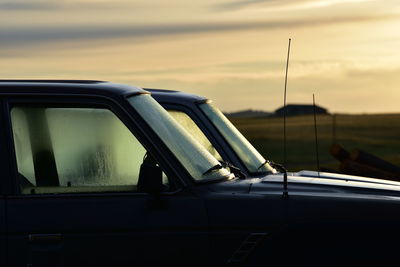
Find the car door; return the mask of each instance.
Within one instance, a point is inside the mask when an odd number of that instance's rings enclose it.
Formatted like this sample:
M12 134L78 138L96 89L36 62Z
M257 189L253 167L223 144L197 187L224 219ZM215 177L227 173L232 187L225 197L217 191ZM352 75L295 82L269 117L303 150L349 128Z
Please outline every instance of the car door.
M6 266L6 241L7 243L6 234L6 222L5 203L6 203L4 194L3 196L2 194L0 197L0 266Z
M3 109L0 109L0 123L1 127L0 134L0 167L1 171L0 180L0 266L7 266L7 221L6 217L7 215L6 211L7 205L7 196L9 193L7 189L9 188L9 180L8 178L10 174L8 150L7 142L3 142L7 139L7 131L4 131L5 119ZM1 98L0 105L3 106L3 101Z
M144 146L148 141L136 137L141 130L136 128L119 106L102 99L91 100L76 98L63 98L49 97L44 100L29 99L16 97L7 99L7 107L9 119L9 141L12 146L11 158L15 159L14 169L16 173L10 177L15 184L15 193L9 197L7 204L7 219L9 235L8 244L8 257L11 266L131 266L171 264L186 265L206 265L208 250L207 222L203 201L193 194L173 185L172 181L175 177L165 178L165 190L159 196L137 191L140 168L145 155L155 155L159 151L147 150Z

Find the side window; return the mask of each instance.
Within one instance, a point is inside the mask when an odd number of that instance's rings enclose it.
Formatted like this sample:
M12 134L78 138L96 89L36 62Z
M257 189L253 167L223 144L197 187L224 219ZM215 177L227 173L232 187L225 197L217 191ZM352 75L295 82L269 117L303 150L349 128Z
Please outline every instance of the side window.
M183 126L185 130L191 134L194 138L196 140L214 156L217 160L222 161L222 158L218 152L195 122L185 113L181 111L173 110L168 110L169 114L179 123Z
M93 108L62 108L14 106L11 110L11 118L18 171L18 177L21 188L23 194L44 193L102 192L125 191L136 191L141 164L146 153L145 149L124 124L109 109Z

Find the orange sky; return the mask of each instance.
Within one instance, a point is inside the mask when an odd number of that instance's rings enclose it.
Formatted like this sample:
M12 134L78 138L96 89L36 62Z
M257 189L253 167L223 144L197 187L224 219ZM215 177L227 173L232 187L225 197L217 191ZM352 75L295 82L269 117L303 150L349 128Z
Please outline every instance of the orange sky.
M398 0L208 0L197 1L177 0L113 0L0 0L0 62L1 78L98 79L126 83L138 86L181 90L208 96L224 111L247 109L273 110L282 105L286 54L288 38L292 38L292 49L288 87L288 103L311 103L314 92L318 103L333 112L371 113L376 112L399 112L400 57L398 52L400 45L400 6Z

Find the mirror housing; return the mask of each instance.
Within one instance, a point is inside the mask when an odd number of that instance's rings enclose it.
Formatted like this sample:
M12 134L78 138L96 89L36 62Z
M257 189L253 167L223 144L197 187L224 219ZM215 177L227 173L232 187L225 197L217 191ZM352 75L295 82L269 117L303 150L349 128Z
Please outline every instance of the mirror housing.
M161 193L163 187L162 180L162 172L161 168L157 165L156 161L150 156L146 155L144 160L141 165L140 170L137 187L139 192L145 192L153 194L157 194Z

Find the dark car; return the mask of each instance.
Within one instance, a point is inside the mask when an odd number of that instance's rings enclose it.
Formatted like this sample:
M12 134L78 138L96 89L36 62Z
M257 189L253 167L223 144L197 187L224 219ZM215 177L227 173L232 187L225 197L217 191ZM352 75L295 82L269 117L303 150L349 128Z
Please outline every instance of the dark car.
M198 183L234 179L233 175L219 165L218 161L193 140L146 91L139 88L97 81L0 81L1 108L1 163L2 167L0 215L1 236L0 249L2 264L12 266L127 266L162 264L184 264L203 254L195 263L200 265L208 263L210 250L207 215L203 199L187 189Z
M262 175L241 179L224 168L216 158L189 135L145 90L135 87L96 81L0 81L1 113L0 163L2 168L0 208L0 258L2 266L200 266L333 265L397 263L397 244L400 233L400 219L397 213L400 206L400 183L366 178L328 174L323 179L306 173L302 175L289 173L289 197L282 197L282 174L269 166Z

